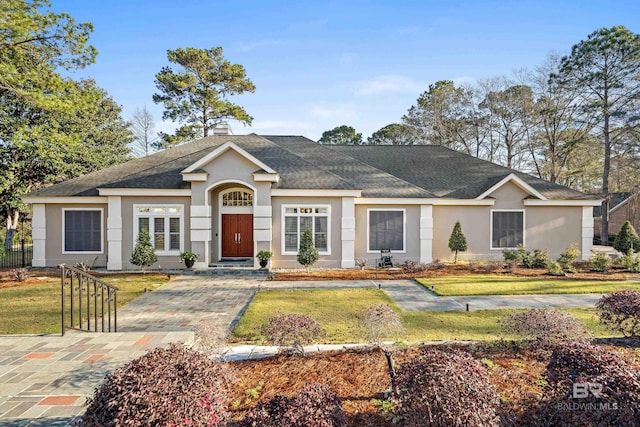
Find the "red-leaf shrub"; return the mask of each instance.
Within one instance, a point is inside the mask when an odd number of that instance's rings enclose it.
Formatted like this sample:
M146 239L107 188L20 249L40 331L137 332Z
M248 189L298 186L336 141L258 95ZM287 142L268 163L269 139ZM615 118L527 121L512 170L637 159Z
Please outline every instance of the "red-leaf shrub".
M280 313L269 319L268 325L266 325L265 334L268 340L278 346L290 355L304 355L304 350L303 345L312 343L319 338L325 335L325 331L312 316L299 314L285 314Z
M543 399L540 403L538 414L525 414L522 424L529 425L631 426L640 426L640 375L637 370L633 369L624 358L606 349L584 342L560 344L555 348L545 374L548 384L545 389Z
M341 427L346 425L346 418L341 408L341 403L339 398L328 386L320 384L310 384L301 389L293 398L278 395L263 404L260 404L249 412L243 421L239 423L239 427L280 427L284 426L293 427Z
M221 384L223 376L223 368L205 355L177 344L172 344L167 349L157 348L108 375L95 391L93 397L88 399L88 408L77 425L82 426L172 426L176 425L209 426L224 425L227 415L222 400Z
M392 399L394 413L400 425L412 427L433 426L499 426L498 410L500 403L499 396L495 388L487 378L481 364L466 353L457 351L447 352L434 349L426 349L421 356L401 365L396 372L397 395Z
M640 335L640 292L632 289L621 290L603 296L596 306L599 312L600 322L615 331L619 332L628 337Z
M513 333L521 336L526 339L533 340L533 344L538 345L543 348L562 341L589 339L590 335L584 323L570 314L559 310L551 309L532 309L522 312L516 312L508 315L501 319L501 325L503 330L508 333Z

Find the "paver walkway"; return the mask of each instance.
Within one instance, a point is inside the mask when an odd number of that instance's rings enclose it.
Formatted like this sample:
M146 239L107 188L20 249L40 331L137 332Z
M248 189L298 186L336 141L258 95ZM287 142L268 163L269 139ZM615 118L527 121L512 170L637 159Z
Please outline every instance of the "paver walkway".
M559 295L464 297L438 297L413 281L408 280L378 281L265 281L260 278L181 276L160 288L144 295L118 310L118 334L98 334L70 332L63 337L58 335L0 337L0 426L61 426L72 425L77 415L83 412L85 399L91 395L106 373L158 346L165 346L172 342L194 343L194 327L205 319L215 330L226 331L237 321L257 291L271 289L382 288L404 311L463 310L469 302L471 310L497 308L565 307L593 305L601 295ZM231 359L263 356L275 352L273 347L239 346L227 351L226 356ZM343 346L319 346L317 350L339 348Z

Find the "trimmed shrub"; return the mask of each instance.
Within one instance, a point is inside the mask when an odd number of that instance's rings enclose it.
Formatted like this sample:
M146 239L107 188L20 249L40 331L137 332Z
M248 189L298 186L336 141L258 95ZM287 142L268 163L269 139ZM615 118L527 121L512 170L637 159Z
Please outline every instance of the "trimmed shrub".
M516 261L519 263L524 263L525 258L529 258L529 254L526 250L523 245L518 245L517 249L504 249L503 252L504 261Z
M548 256L549 250L534 249L533 254L530 259L530 264L527 268L546 268L548 260Z
M592 251L592 254L589 260L590 268L592 271L601 272L608 272L611 266L611 258L606 253L598 251Z
M401 266L402 269L404 273L414 273L428 271L430 266L429 264L416 262L416 261L409 260L405 260Z
M346 425L346 418L342 410L340 399L328 386L320 384L310 384L301 389L293 398L278 395L268 401L253 408L242 421L238 423L239 427L252 427L256 426L267 427L279 427L283 426L298 427L341 427Z
M570 314L559 310L551 309L543 309L537 308L525 311L512 313L506 316L501 319L501 325L503 330L508 333L513 333L530 340L544 348L559 342L577 339L585 340L591 337L584 323Z
M564 271L559 262L551 260L547 262L547 266L546 266L549 275L557 276L561 276L565 275Z
M312 233L310 229L305 229L300 238L300 243L299 250L297 256L297 261L306 268L307 272L309 272L312 265L316 263L319 259L319 253L314 244L313 239Z
M144 272L148 266L149 267L158 261L158 260L151 242L150 236L147 230L143 228L140 231L137 238L135 246L130 259L131 264L141 267Z
M640 291L629 289L605 294L596 305L599 313L600 323L607 326L614 331L619 332L628 337L635 336L640 336Z
M630 221L626 221L623 225L620 230L615 237L613 245L614 248L624 254L626 254L629 250L633 250L637 251L640 247L640 239L636 231Z
M312 316L299 314L290 314L276 313L276 316L270 318L265 330L265 334L270 342L280 347L280 350L290 355L304 355L304 345L310 344L327 333Z
M500 404L499 396L495 388L487 378L483 366L467 353L458 351L446 352L435 349L426 349L421 356L401 365L397 370L396 381L398 392L392 399L394 417L401 426L495 426L499 425L498 409Z
M629 249L627 253L620 258L618 262L621 267L631 272L636 272L640 271L640 254L634 254L633 250Z
M581 252L578 248L577 244L573 243L566 249L562 252L557 260L563 270L571 272L575 272L574 263L580 258Z
M393 336L397 336L405 332L401 317L387 304L379 304L371 306L367 309L361 322L361 326L370 342L380 347L384 337Z
M468 248L468 244L465 236L462 230L461 224L458 220L455 224L450 237L448 245L451 251L455 252L454 263L457 263L458 252L465 252Z
M145 355L128 363L113 373L109 373L95 391L93 397L89 398L87 410L79 422L78 426L167 425L199 425L214 426L223 425L227 417L222 398L221 385L223 377L223 368L203 354L176 344L172 344L167 348L156 348Z
M604 348L583 342L575 342L558 345L553 353L545 374L548 383L541 401L539 419L524 417L525 424L536 425L624 426L640 426L640 375L625 359Z

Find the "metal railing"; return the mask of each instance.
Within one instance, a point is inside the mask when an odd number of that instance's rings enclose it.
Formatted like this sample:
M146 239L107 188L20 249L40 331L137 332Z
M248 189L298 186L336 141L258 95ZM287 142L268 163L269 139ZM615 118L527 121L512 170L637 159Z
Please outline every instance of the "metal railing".
M66 329L70 329L91 332L117 332L117 294L118 288L103 281L79 269L62 264L60 265L61 273L61 312L62 336Z

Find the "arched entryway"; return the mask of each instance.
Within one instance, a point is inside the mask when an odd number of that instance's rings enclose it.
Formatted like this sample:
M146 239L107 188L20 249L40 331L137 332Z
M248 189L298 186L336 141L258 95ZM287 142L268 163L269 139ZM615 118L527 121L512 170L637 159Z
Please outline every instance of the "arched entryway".
M218 253L220 259L235 259L250 258L254 256L253 223L253 214L254 192L246 187L232 186L218 191L218 216L219 224L218 228L219 242Z

